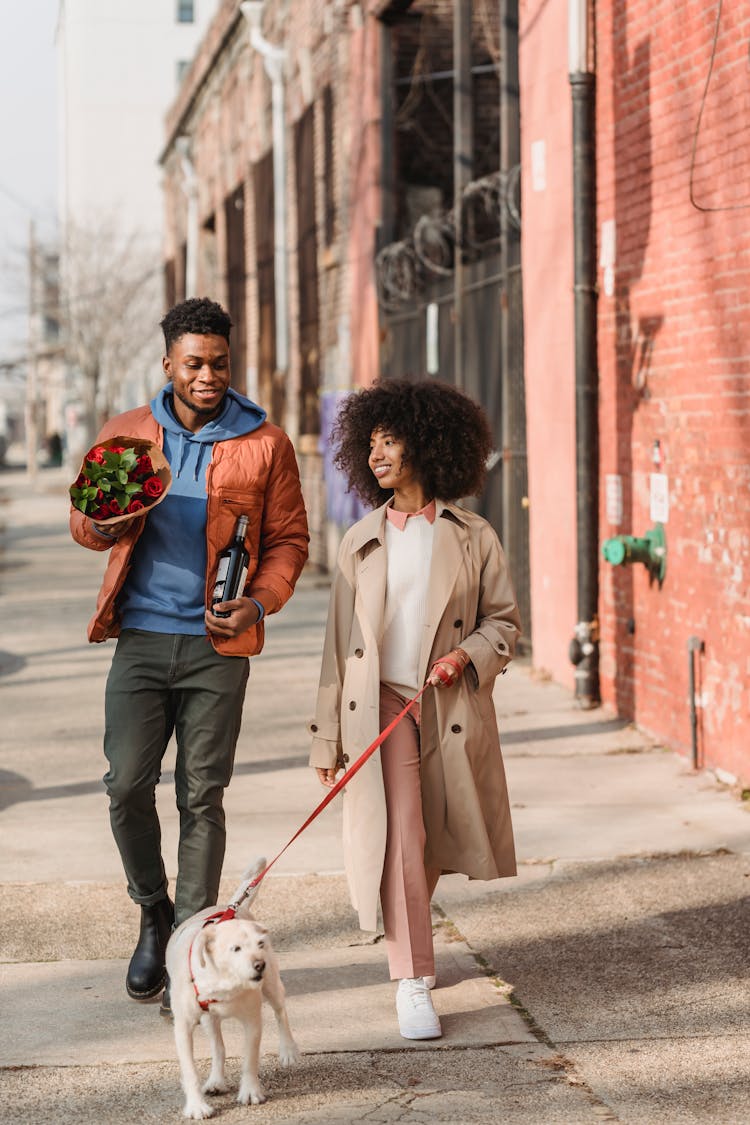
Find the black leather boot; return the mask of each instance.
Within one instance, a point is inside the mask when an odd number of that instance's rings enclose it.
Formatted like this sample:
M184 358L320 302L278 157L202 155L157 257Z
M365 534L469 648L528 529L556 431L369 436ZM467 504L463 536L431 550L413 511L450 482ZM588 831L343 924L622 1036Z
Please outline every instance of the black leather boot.
M170 937L174 920L174 906L169 899L165 898L150 906L141 906L141 921L139 938L129 965L126 981L126 990L131 997L138 1000L145 1000L156 996L163 987L166 979L165 956L166 947Z

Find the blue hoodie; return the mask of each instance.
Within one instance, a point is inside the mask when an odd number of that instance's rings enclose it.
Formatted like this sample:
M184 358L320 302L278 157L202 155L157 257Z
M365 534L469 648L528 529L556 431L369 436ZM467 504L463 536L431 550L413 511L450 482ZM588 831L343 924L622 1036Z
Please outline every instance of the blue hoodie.
M163 450L172 471L172 486L164 500L149 513L131 560L131 569L118 599L122 627L156 632L198 635L205 633L205 589L207 558L206 533L206 473L214 443L247 434L258 428L267 418L264 410L232 389L228 389L219 415L195 433L187 431L177 419L173 407L173 390L171 382L159 392L150 404L153 415L163 428L164 439Z

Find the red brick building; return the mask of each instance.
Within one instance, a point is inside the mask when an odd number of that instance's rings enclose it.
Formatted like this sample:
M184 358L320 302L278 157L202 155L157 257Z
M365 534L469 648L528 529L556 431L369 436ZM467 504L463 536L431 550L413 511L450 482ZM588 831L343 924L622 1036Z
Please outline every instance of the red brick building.
M614 567L599 556L600 677L602 698L671 747L746 781L750 780L750 165L747 65L750 14L743 7L700 0L685 6L666 0L612 0L592 6L589 57L595 76L598 410L599 470L599 541L618 535L642 536L660 520L666 536L666 575L661 585L641 563ZM567 648L576 620L576 478L573 295L573 233L571 96L566 51L569 11L568 0L522 0L520 7L524 289L534 663L563 682L573 683ZM695 678L693 727L690 684L691 660Z

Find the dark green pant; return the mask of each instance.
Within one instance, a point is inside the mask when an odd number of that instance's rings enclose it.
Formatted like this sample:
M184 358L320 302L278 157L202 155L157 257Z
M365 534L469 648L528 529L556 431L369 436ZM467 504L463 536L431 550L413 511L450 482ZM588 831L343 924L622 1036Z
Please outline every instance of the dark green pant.
M105 754L110 766L104 778L110 800L111 825L128 881L128 892L135 903L151 905L167 894L167 880L161 852L161 832L154 799L163 757L173 732L177 747L175 786L180 825L175 907L177 924L217 900L226 837L222 795L231 778L249 668L248 658L219 656L206 636L175 635L125 629L118 640L107 683L105 698Z

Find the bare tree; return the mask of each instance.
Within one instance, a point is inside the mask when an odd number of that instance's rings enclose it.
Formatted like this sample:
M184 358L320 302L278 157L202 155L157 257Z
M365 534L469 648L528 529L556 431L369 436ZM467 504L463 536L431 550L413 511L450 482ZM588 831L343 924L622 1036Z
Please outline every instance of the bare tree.
M161 270L158 248L145 244L138 232L122 232L115 219L104 219L91 226L68 224L62 244L60 309L64 351L68 368L79 383L87 437L91 441L102 419L112 413L128 384L138 387L144 384L144 365L153 360L162 305Z

